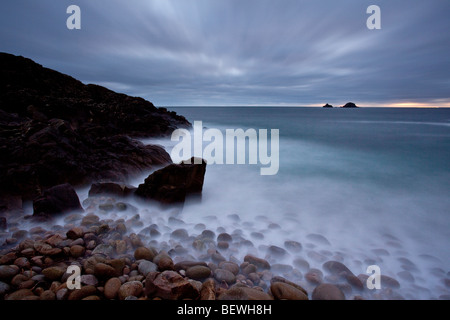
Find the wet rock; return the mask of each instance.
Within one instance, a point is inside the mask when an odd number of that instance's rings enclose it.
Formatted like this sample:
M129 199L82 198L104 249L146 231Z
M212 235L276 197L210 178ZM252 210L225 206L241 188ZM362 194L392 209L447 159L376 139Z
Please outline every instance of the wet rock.
M127 196L133 192L135 188L122 184L110 182L99 182L101 183L96 183L92 184L88 194L89 196L90 197L102 195L109 195L121 197Z
M106 282L106 283L104 287L104 292L105 298L111 300L111 299L115 299L117 296L122 283L119 278L115 277L111 278Z
M414 282L415 280L414 276L408 271L402 271L398 273L397 272L398 277L403 280L410 282Z
M89 227L90 226L95 225L99 223L100 219L97 215L91 214L90 214L83 217L81 222L81 226Z
M323 283L323 284L318 285L314 290L312 294L312 300L345 300L345 296L343 292L336 286L332 284Z
M7 296L5 300L22 300L27 297L31 296L35 296L32 290L28 289L20 289L8 295Z
M227 270L229 271L235 275L237 275L239 272L239 267L236 263L228 261L222 261L224 262L220 262L218 266L221 269Z
M216 296L215 283L213 279L207 279L202 285L201 289L200 290L200 300L215 300L216 298Z
M100 254L101 255L106 256L104 257L112 256L114 252L114 248L110 245L104 244L100 244L93 250L92 255Z
M363 290L364 289L364 285L362 281L357 277L355 275L351 274L346 276L346 279L348 283L349 284L354 288L359 290Z
M97 263L94 268L94 275L99 278L102 279L114 277L118 275L115 269L111 266L104 263Z
M293 253L297 253L301 251L302 250L302 246L299 242L295 241L285 241L284 244L285 248L289 251Z
M310 265L309 264L305 259L301 258L295 258L293 262L294 266L298 268L303 271L308 271L310 269Z
M249 274L257 272L258 269L257 268L255 265L247 262L244 262L244 264L242 264L240 268L241 268L243 274L248 276Z
M293 269L294 268L290 265L284 264L272 264L271 266L271 270L275 273L288 273L292 271Z
M229 248L229 243L227 242L222 241L217 243L217 247L220 249L225 250Z
M206 229L206 225L202 223L197 223L194 227L195 230L200 231L204 231L202 230Z
M156 256L156 252L145 247L139 247L135 250L134 255L135 259L138 260L145 259L143 260L153 261L154 257Z
M43 215L46 216L51 216L65 212L78 210L79 211L83 211L78 197L75 190L70 184L66 183L67 184L58 185L45 190L41 196L37 198L33 201L33 216Z
M381 285L382 289L384 286L395 289L397 288L400 288L400 283L395 279L388 276L382 274L380 277Z
M327 260L327 257L324 255L315 251L309 251L307 254L308 257L317 262L323 262Z
M7 219L4 217L0 217L0 231L3 231L7 229Z
M49 267L47 268L42 270L42 274L46 276L45 277L53 281L57 281L61 280L62 276L66 273L66 268L58 267L59 266L55 266L53 267Z
M52 246L52 247L56 247L60 245L65 239L59 234L54 234L56 235L53 235L47 239L45 240L45 244L46 243Z
M236 278L234 274L231 272L227 270L221 269L216 269L214 272L214 277L219 283L224 282L225 282L230 285L236 282Z
M70 247L70 253L72 257L77 258L83 256L85 253L85 248L83 246L77 245L73 245L75 246Z
M154 261L157 265L159 270L162 271L170 270L174 270L174 264L172 259L169 255L165 254L160 254L156 257L155 257Z
M353 275L353 274L350 269L343 264L343 263L336 261L329 261L325 263L322 265L323 269L329 272L330 274L342 276Z
M139 297L143 291L143 284L139 281L130 281L132 282L127 282L122 285L119 289L118 294L119 299L124 301L127 297L132 296Z
M271 223L268 225L268 229L276 230L277 229L281 229L281 226L279 224L275 223Z
M114 229L116 231L120 234L123 235L127 233L127 228L124 223L118 223Z
M29 277L24 275L25 274L16 274L12 279L10 283L13 287L18 288L19 288L21 284L25 281L29 280Z
M305 237L309 240L317 244L326 245L331 245L331 243L323 236L319 234L309 234Z
M168 224L171 226L183 226L187 224L182 220L174 217L173 217L169 217L168 220Z
M15 252L10 252L0 257L0 265L12 264L17 258L17 256Z
M244 257L244 261L254 265L260 270L263 270L270 269L270 265L266 260L256 257L252 255L247 255Z
M12 237L13 239L17 239L19 240L23 239L28 236L28 231L24 230L18 230L14 232L13 231Z
M70 293L70 291L66 288L60 288L56 293L56 300L60 301L62 300L66 300L68 297Z
M123 254L127 252L127 242L124 240L117 240L115 243L115 249L117 254L119 255Z
M323 274L320 270L313 268L312 267L305 275L305 279L309 282L313 284L321 284L323 281Z
M201 238L203 239L207 239L212 240L215 238L215 233L213 231L209 230L203 230L201 234Z
M218 300L246 300L250 301L255 300L274 300L268 294L263 291L247 287L235 285L218 296Z
M378 249L373 249L372 252L374 252L376 255L381 256L388 256L390 255L388 251L386 249L382 249L380 248Z
M139 271L142 275L147 276L148 273L157 271L157 265L152 262L144 260L146 261L140 261L138 268Z
M89 286L83 286L79 289L71 291L68 297L68 300L81 300L89 296L95 295L97 292L97 290L95 286L87 285Z
M286 283L278 282L273 282L270 287L270 291L276 300L308 300L308 296L302 291Z
M202 266L207 267L207 265L205 262L201 261L183 261L176 263L174 266L174 270L178 271L182 270L186 270L191 267L198 266Z
M268 252L271 256L279 258L284 257L286 254L287 256L287 251L284 249L273 245L268 247Z
M162 169L158 170L153 173L145 180L144 184L139 185L138 189L136 190L135 194L141 197L156 200L166 204L184 202L187 194L197 194L202 192L204 177L206 170L206 160L196 158L192 158L179 164L172 164Z
M271 284L273 284L277 282L279 282L287 284L293 287L302 292L306 295L308 295L307 291L302 287L299 285L284 278L279 276L276 276L270 279Z
M208 267L196 265L198 266L189 267L186 271L186 276L189 278L196 280L203 280L211 276L211 271Z
M70 239L75 240L79 238L83 238L84 232L82 228L78 227L75 227L71 229L66 233L67 238Z
M260 240L264 239L264 235L262 233L258 232L252 232L250 235L253 239Z
M18 266L19 268L28 269L30 268L30 264L29 260L25 257L19 257L21 258L17 258L14 262L14 265Z
M49 290L45 290L40 296L40 300L49 301L56 300L56 295L53 291Z
M88 285L97 286L98 282L98 280L94 275L90 274L86 275L81 275L80 280L81 284L86 285Z
M18 273L20 269L17 266L13 265L0 265L0 280L4 281L12 278Z
M162 299L173 300L177 300L189 298L194 299L198 297L199 293L192 285L190 282L185 279L180 275L174 271L165 271L161 273L156 275L151 273L147 276L146 281L146 288L145 286L147 296L154 296L158 297Z
M232 236L227 233L223 233L219 234L217 238L217 242L232 242L233 239Z
M52 256L60 254L63 251L59 248L54 248L50 245L46 243L40 241L36 241L34 244L34 249L39 253L43 255Z
M31 248L29 248L24 250L23 250L19 253L22 255L27 258L32 258L35 254L35 250Z
M182 240L180 241L186 240L189 236L189 235L186 229L175 229L171 234L171 238L178 240Z
M3 298L6 293L10 290L10 285L4 282L0 281L0 298Z

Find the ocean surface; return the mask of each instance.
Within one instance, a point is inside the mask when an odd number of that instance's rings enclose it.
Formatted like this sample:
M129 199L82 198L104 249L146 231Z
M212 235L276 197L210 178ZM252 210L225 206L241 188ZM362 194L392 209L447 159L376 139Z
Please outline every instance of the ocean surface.
M239 247L234 254L238 259L249 252L271 259L266 247L273 245L284 248L285 241L297 241L303 245L300 254L289 254L271 261L295 266L294 259L305 259L311 267L321 270L324 261L335 260L343 262L355 275L366 274L368 265L379 265L382 274L397 279L400 285L393 293L385 289L371 291L375 298L433 299L450 295L444 281L449 278L450 264L450 109L407 109L365 108L355 109L224 107L182 107L170 109L186 117L190 122L201 121L205 129L216 128L225 133L225 129L279 129L279 170L277 175L269 176L259 175L262 164L250 165L208 164L201 202L187 203L179 215L180 220L194 224L203 222L212 230L235 232L252 241L253 247ZM177 142L163 140L158 142L170 150ZM313 235L321 235L329 241L320 241Z
M227 130L254 129L258 134L264 129L279 129L279 169L276 175L261 175L261 168L267 166L259 161L251 165L248 153L244 164L208 164L201 199L190 199L180 208L161 209L154 204L130 198L125 201L130 204L126 211L104 211L94 202L99 201L118 202L122 199L88 199L88 188L79 188L77 192L87 214L96 214L102 219L122 220L127 222L128 233L138 233L146 245L171 252L174 261L207 259L207 248L217 250L228 260L240 263L248 253L265 259L272 265L271 272L298 283L307 290L310 296L316 285L306 279L311 269L324 281L338 284L349 300L358 295L368 299L450 299L450 109L403 109L365 108L355 109L224 107L182 107L170 109L186 117L191 122L202 121L202 134L213 128L224 136ZM355 275L371 275L368 266L379 266L382 277L380 289L360 290L329 274L323 265L331 259L345 264ZM195 240L207 228L217 235L225 231L234 238L228 247L195 247ZM148 144L160 144L170 153L181 142L166 138L142 140ZM27 230L43 224L17 218L16 227ZM64 216L46 229L61 230L71 221ZM185 228L191 238L181 241L174 238L172 231ZM139 186L152 171L130 178L130 185ZM201 138L200 157L212 142ZM160 234L154 237L148 234L149 225L158 229ZM185 137L195 140L194 130L185 132ZM25 215L33 213L29 203L25 208ZM226 141L222 141L224 160L227 149ZM262 141L260 134L255 138Z

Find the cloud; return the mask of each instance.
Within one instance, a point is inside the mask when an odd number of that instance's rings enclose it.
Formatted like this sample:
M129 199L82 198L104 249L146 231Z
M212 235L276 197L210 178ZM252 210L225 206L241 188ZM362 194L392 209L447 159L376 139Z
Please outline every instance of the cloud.
M53 1L47 0L31 1L2 2L0 17L0 50L26 56L46 66L71 75L85 82L97 83L128 94L142 96L159 105L267 105L288 104L305 105L326 103L341 104L349 100L375 105L380 104L449 101L450 68L449 55L450 37L448 33L450 22L446 16L450 8L450 2L441 0L419 1L344 1L252 0L241 1L231 0L165 0ZM78 4L82 11L82 30L70 31L65 27L66 8L71 4ZM366 8L372 4L378 4L382 11L382 29L370 31L366 27Z

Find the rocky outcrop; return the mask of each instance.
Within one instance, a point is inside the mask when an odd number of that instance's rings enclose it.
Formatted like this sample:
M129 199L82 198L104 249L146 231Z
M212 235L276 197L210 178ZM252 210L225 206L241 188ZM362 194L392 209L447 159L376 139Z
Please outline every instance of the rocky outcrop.
M151 137L169 135L176 127L189 127L189 123L185 118L163 108L157 108L151 103L143 99L120 94L96 85L86 85L71 77L43 67L26 58L0 53L0 192L1 198L17 194L25 199L32 199L41 194L42 190L60 184L69 183L75 186L101 180L121 182L130 174L159 165L171 163L171 158L164 149L158 146L145 146L132 137Z
M333 108L333 106L327 103L327 104L322 107L324 108Z
M351 102L346 103L343 107L342 105L342 108L358 108L358 107L355 103Z
M50 216L55 215L61 213L72 211L83 211L78 197L76 192L73 187L69 184L65 184L61 185L58 185L44 191L42 195L33 201L33 216Z
M191 158L190 160L177 164L172 164L151 174L138 188L134 194L140 197L155 200L165 204L176 203L181 203L185 201L186 195L193 194L197 194L201 193L203 186L204 178L206 170L206 161L198 158Z

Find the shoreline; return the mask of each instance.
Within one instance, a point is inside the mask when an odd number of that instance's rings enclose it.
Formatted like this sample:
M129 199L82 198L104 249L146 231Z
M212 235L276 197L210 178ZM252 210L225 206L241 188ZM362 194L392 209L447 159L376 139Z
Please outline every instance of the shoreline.
M140 216L153 213L139 210L124 199L118 199L108 196L95 196L82 201L85 213L69 213L61 216L60 221L48 229L38 225L27 230L20 229L20 224L12 225L13 235L23 237L15 241L10 238L10 248L2 250L0 259L2 290L0 294L3 299L50 300L84 299L93 300L115 299L120 300L184 299L203 300L216 300L227 299L238 300L285 299L289 300L324 299L404 299L394 292L400 285L396 279L385 277L389 286L376 293L367 289L364 284L367 276L353 274L344 264L329 258L323 265L327 271L311 267L306 259L296 259L294 265L273 262L294 254L307 250L297 241L285 242L284 249L266 242L267 250L272 253L268 259L250 253L255 252L251 239L244 238L238 229L227 233L224 228L208 229L208 221L194 225L195 233L188 234L185 222L177 218L176 209L172 209L173 214L161 213L167 216L167 221L162 221L161 217L155 217L152 225L145 225ZM79 265L82 289L69 291L66 282L70 274L65 272L70 265ZM310 239L321 242L328 241L322 236L316 235ZM243 259L237 258L239 251L246 253ZM171 286L181 288L182 294L177 293ZM239 215L230 215L230 219L239 219ZM308 254L310 261L315 257ZM115 293L104 291L112 289ZM262 236L254 233L254 237ZM163 281L167 277L172 280Z

